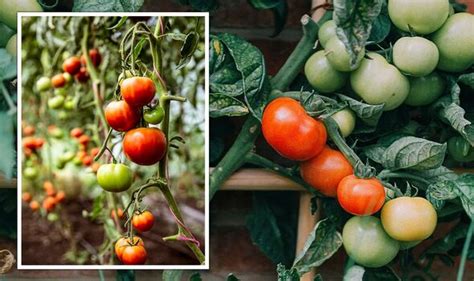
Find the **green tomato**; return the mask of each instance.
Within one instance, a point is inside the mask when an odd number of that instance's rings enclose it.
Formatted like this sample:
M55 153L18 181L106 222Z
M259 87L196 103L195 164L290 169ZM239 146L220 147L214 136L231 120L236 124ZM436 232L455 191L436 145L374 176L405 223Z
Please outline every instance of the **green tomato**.
M393 63L403 72L418 77L430 74L437 66L439 58L439 53L436 45L432 42L422 37L403 37L396 41L393 47Z
M410 27L416 34L428 34L435 31L441 27L448 17L449 11L449 0L389 0L388 3L388 10L389 16L394 25L404 31L410 31Z
M129 189L132 183L133 179L133 174L130 168L123 164L105 164L100 166L97 172L97 182L104 190L112 192L121 192Z
M460 72L465 70L471 66L474 62L474 15L467 13L457 13L448 18L445 24L432 36L432 40L438 48L440 55L439 62L437 68L449 72Z
M61 163L66 163L74 159L75 155L76 155L75 153L71 151L68 151L62 154L58 157L58 161Z
M11 36L7 43L6 47L5 47L8 53L13 56L16 57L17 55L17 36L16 34L12 36Z
M353 111L348 108L346 108L342 110L337 112L330 117L337 123L342 136L345 137L349 136L352 132L354 130L356 121L356 117Z
M64 137L64 133L63 130L57 127L56 128L49 130L49 135L50 135L54 138L58 139L62 139Z
M58 109L63 106L64 101L64 97L59 95L53 97L48 100L48 104L49 108L54 109Z
M336 36L336 28L337 28L336 24L334 20L329 20L324 23L321 26L318 31L318 39L320 44L325 48L326 44L332 37Z
M36 0L14 0L16 1L8 0L0 0L0 21L6 24L11 28L16 30L17 26L17 12L41 12L43 11L41 7Z
M343 42L336 36L333 36L326 44L325 50L326 52L326 56L333 68L339 71L347 72L352 71L358 68L365 54L365 48L359 53L354 66L352 68L351 65L350 56Z
M378 54L373 52L368 52L368 58L363 59L359 68L351 73L350 78L352 88L367 104L385 104L384 111L393 110L402 104L408 95L410 87L408 79L394 66L388 63L385 58Z
M63 106L65 110L72 111L75 107L75 105L74 100L69 99L65 101L64 106Z
M50 78L44 76L40 78L36 81L36 89L41 92L49 90L51 87L52 86Z
M304 69L305 75L308 81L314 88L323 93L330 93L340 89L344 86L347 80L347 74L342 72L338 71L332 67L325 55L325 51L321 50L312 55L306 62Z
M447 149L450 156L455 160L459 162L470 162L474 161L474 147L471 146L463 137L459 136L454 136L449 139L448 140L447 145Z
M430 104L440 97L443 93L445 88L445 81L438 73L434 72L426 76L420 77L413 77L409 78L410 82L410 90L407 98L404 103L411 106L422 106Z
M72 80L72 75L67 72L64 72L63 75L64 79L65 79L67 84L71 82Z
M58 112L57 115L59 120L64 121L68 120L70 116L71 115L67 112L68 111L62 110Z
M24 177L28 179L32 180L36 179L39 175L39 171L38 170L36 167L26 167L23 172Z
M65 97L68 95L68 92L65 87L61 87L63 88L55 88L54 90L54 94L57 95Z
M0 35L1 33L0 40L0 48L5 48L9 40L15 33L15 31L13 30L5 24L1 22L0 23Z
M157 106L157 107L150 110L148 110L144 111L143 116L145 121L151 124L158 124L163 120L164 116L165 113L163 108L159 106Z
M48 221L54 222L59 220L59 215L56 213L49 213L47 216Z
M82 166L82 164L83 164L81 159L78 157L74 157L72 161L73 164L77 166Z
M347 253L356 263L366 267L374 268L383 266L387 264L395 258L399 250L399 242L393 239L385 232L379 219L372 216L354 216L345 223L343 230L343 245Z

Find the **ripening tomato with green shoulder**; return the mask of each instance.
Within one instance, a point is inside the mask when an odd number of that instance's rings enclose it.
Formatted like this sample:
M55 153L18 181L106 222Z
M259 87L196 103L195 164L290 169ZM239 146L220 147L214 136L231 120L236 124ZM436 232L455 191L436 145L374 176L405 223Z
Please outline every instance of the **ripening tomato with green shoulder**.
M459 162L470 162L474 161L474 147L471 146L469 142L465 140L462 136L454 136L449 139L448 140L447 145L447 149L450 156L455 160Z
M318 31L318 39L320 44L325 48L326 42L328 42L332 37L336 36L336 28L337 28L336 24L334 20L329 20L324 23L321 26Z
M337 188L340 181L347 176L353 174L353 169L351 165L341 152L330 148L329 146L325 146L319 154L310 159L300 163L300 171L302 179L318 191L327 196L332 197L337 197Z
M133 215L132 220L132 224L134 228L141 232L149 231L153 226L155 220L153 214L149 211L148 210L141 212L137 212Z
M81 63L80 59L76 56L72 56L64 60L62 67L64 71L70 74L71 75L75 75L80 71L81 67Z
M381 267L391 262L396 256L400 248L399 242L392 238L384 231L380 219L372 216L354 216L345 223L342 233L343 242L343 246L347 253L356 263L366 267L373 268Z
M360 216L371 215L375 213L381 209L385 201L385 190L380 180L373 178L359 178L353 174L345 177L339 182L337 190L337 199L342 208L347 212L351 214Z
M324 50L320 50L312 55L305 63L304 72L307 79L309 83L314 88L322 93L331 93L336 91L342 88L347 82L348 74L344 72L339 71L334 68L329 61Z
M167 147L167 142L166 137L160 129L156 128L137 128L131 130L126 133L123 139L123 151L127 158L133 162L140 165L152 165L160 161L166 153Z
M136 108L131 106L123 100L113 101L108 104L105 109L105 115L107 123L115 130L123 132L132 129L137 125L140 120L140 111Z
M428 238L435 230L437 223L437 213L433 206L429 201L422 197L410 197L402 196L388 201L383 207L381 213L381 221L384 229L390 237L397 240L406 242L423 240Z
M133 238L126 237L122 237L117 240L114 246L115 253L118 259L122 261L122 257L124 249L129 246L134 245L145 247L143 240L139 237L137 236L133 236Z
M129 189L133 181L133 174L131 169L127 166L123 164L102 164L97 171L97 181L100 186L105 190L111 192L121 192Z
M262 132L264 137L268 144L282 156L292 160L301 161L307 160L315 156L322 151L327 139L327 132L322 122L315 119L308 115L302 105L297 101L291 98L285 97L280 97L270 102L264 110L262 120Z
M123 80L120 86L121 95L126 102L132 106L137 107L141 107L151 102L155 96L156 88L154 82L150 78L146 77L131 77Z
M62 73L54 75L51 79L52 86L55 88L61 88L65 86L66 82L66 81Z

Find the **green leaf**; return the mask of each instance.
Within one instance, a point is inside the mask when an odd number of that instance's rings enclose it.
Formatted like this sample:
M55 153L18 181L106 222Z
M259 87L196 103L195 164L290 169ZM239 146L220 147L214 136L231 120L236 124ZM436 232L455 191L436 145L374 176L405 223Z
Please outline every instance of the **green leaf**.
M401 280L391 268L387 266L382 266L384 267L374 268L367 268L365 272L363 277L363 281L378 281L382 280L387 281L399 281Z
M256 9L264 10L267 9L271 9L274 15L275 26L275 30L272 36L278 35L283 29L287 19L288 10L288 6L286 0L248 0L251 6L252 6Z
M441 238L435 241L423 254L445 254L451 250L455 247L457 241L466 237L469 224L464 223L460 222L445 235Z
M165 281L180 281L182 277L183 271L181 270L164 270L162 274L162 280Z
M16 66L17 66L15 58L9 54L4 48L0 49L0 81L7 80L9 80L17 76L17 70Z
M255 192L253 195L253 205L252 210L247 218L247 226L252 240L261 250L261 251L275 263L282 263L289 266L292 263L295 251L296 238L297 218L298 202L296 194L289 192Z
M379 120L382 115L384 106L383 104L375 105L370 105L356 100L344 95L339 94L338 97L347 104L352 111L367 125L373 127L377 126Z
M358 54L365 48L365 44L371 33L373 23L381 12L382 5L385 1L381 0L334 0L333 3L334 8L333 17L337 26L336 33L338 37L345 45L351 58L351 66L355 66Z
M248 114L249 111L245 104L239 100L233 97L224 94L212 93L209 98L209 113L211 118L215 118L225 116L240 116Z
M296 269L292 268L288 269L287 270L283 264L278 264L277 267L278 281L299 281L300 279L300 277Z
M388 35L390 33L391 23L390 19L388 15L387 4L386 6L385 1L381 11L381 12L377 17L373 23L369 38L368 37L368 42L373 43L379 43L383 41Z
M134 281L135 279L135 274L133 270L117 270L116 273L116 281Z
M387 148L383 146L376 144L378 145L374 145L368 146L363 148L363 154L371 160L377 163L382 164L384 155L386 149Z
M74 12L135 12L139 11L142 6L143 6L144 0L75 0L72 10Z
M463 74L459 76L458 81L474 89L474 73L470 73L466 74Z
M241 279L239 279L234 275L231 273L227 276L227 279L225 280L230 281L238 281Z
M218 4L217 0L174 0L180 3L182 5L190 5L194 10L199 11L208 11L208 12L216 10L218 8Z
M183 67L190 61L193 56L194 53L197 48L199 40L199 34L193 31L186 35L186 36L180 51L180 54L181 58L178 64L177 69L181 69Z
M438 143L423 139L409 136L410 137L404 137L392 143L383 154L383 159L382 164L385 168L393 170L398 169L406 169L423 170L437 168L443 163L447 145Z
M15 140L16 138L14 126L14 118L16 118L16 115L12 115L6 112L0 112L0 149L2 153L2 157L0 159L0 172L2 172L7 179L11 179L14 173L14 169L16 161L16 157Z
M218 93L234 97L241 96L244 92L244 86L241 73L236 68L233 58L228 53L228 49L217 39L212 39L210 46L210 55L209 66L210 70L209 85L211 94Z
M202 279L199 272L196 272L194 273L190 276L189 281L202 281Z
M320 266L322 264L328 259L333 256L336 251L342 246L342 236L335 228L334 224L329 219L325 219L318 222L312 231L308 236L303 249L295 259L293 266L298 272L300 276L309 271L314 267Z

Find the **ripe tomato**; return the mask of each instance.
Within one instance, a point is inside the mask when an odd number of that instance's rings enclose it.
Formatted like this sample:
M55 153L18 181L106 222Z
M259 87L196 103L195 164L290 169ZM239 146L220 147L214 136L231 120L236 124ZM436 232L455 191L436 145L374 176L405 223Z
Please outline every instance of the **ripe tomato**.
M433 72L427 76L419 77L410 77L410 90L408 95L404 103L408 105L415 106L422 106L427 105L433 102L437 99L443 94L445 87L445 81L437 72Z
M30 205L29 205L32 210L33 211L37 211L40 207L40 205L38 201L37 201L34 200L30 202Z
M328 20L322 25L321 26L318 31L318 39L320 44L324 47L325 47L327 41L328 42L332 37L336 36L336 28L337 28L336 24L334 20Z
M430 202L424 198L420 197L398 197L387 202L382 209L381 214L381 220L384 228L388 235L394 239L401 241L414 241L423 240L429 237L434 232L437 222L437 214L434 208Z
M356 64L351 68L351 63L350 56L344 44L337 36L333 36L326 44L325 50L327 58L333 68L339 71L348 72L356 69L359 67L360 63L363 58L365 54L365 49L362 50L358 55L356 60Z
M343 178L340 182L337 189L337 199L342 208L349 213L361 216L374 214L381 209L385 201L385 189L379 180L375 178L367 179L358 178L354 175L350 175Z
M422 34L429 34L441 27L448 17L450 6L449 1L443 0L431 0L428 2L423 1L401 0L390 0L388 3L388 10L391 21L400 29L404 31L410 31L410 27L415 33Z
M26 136L30 136L35 134L35 127L28 125L23 128L23 135Z
M92 164L93 160L93 158L91 156L87 155L83 157L82 160L82 164L85 166L90 166Z
M146 77L133 77L124 79L120 87L122 96L125 101L132 106L136 107L140 107L145 105L152 101L155 95L156 90L154 82L150 78Z
M32 200L32 196L31 193L27 192L23 192L22 197L22 199L23 201L28 203L29 202Z
M137 108L130 106L126 101L121 100L119 101L113 101L108 104L105 109L105 115L107 122L114 130L121 131L127 131L134 128L140 120L140 112Z
M393 61L397 68L403 72L417 77L428 75L436 68L439 58L439 51L434 43L422 37L402 37L396 41L393 47Z
M158 124L163 120L165 113L163 108L159 106L149 110L144 111L143 116L144 120L149 123L152 124Z
M144 247L142 246L137 245L135 246L126 246L123 251L122 254L122 258L121 260L123 264L128 265L140 265L145 264L147 257L147 253Z
M97 181L100 186L105 190L111 192L121 192L127 190L131 186L133 179L133 174L130 168L123 164L104 164L100 166L97 172Z
M122 219L124 216L124 212L121 208L117 208L118 218L118 219ZM116 214L115 210L111 210L110 216L113 220L114 218L115 220Z
M52 86L55 88L59 88L64 87L64 86L66 83L66 81L63 75L61 74L55 74L51 79Z
M40 77L36 82L36 89L41 92L46 91L50 89L52 85L51 80L49 77Z
M346 222L343 228L342 237L343 235L343 245L348 255L357 263L366 267L380 267L386 265L396 257L400 247L399 242L393 239L385 232L379 219L372 216L359 217L361 216L354 216Z
M304 72L307 79L311 86L317 90L323 93L330 93L338 90L342 88L347 82L348 74L337 70L333 67L327 58L324 50L321 50L312 55L305 63Z
M67 58L65 61L64 61L62 66L64 71L70 74L71 75L75 75L78 73L79 73L81 66L81 62L79 58L75 56Z
M43 138L35 138L35 148L38 149L42 147L44 145L45 141Z
M83 129L79 128L75 128L71 130L70 135L75 138L78 138L84 134L84 133Z
M78 141L81 145L86 146L87 146L87 145L90 141L90 137L84 134L82 135L78 138Z
M122 255L125 248L132 245L135 245L144 247L144 243L142 239L141 238L137 236L133 236L133 239L127 238L129 237L123 237L119 238L115 244L114 249L118 259L121 260L122 260Z
M351 165L341 152L334 150L327 146L325 146L323 150L317 155L315 157L300 163L300 171L303 179L314 188L323 194L330 197L337 197L337 188L340 181L347 176L353 174L353 169Z
M326 129L322 123L308 115L305 110L298 101L287 97L281 97L274 100L267 105L264 111L262 121L262 129L263 135L268 143L280 154L285 157L292 160L303 161L312 158L322 151L326 142L327 136Z
M153 226L154 222L154 218L153 214L149 211L145 211L143 212L134 214L132 218L132 224L134 228L141 232L144 232L150 230Z
M81 67L79 71L75 76L76 80L81 83L84 83L88 81L89 77L89 75L86 68L85 67Z
M347 108L344 109L333 114L331 117L337 124L339 128L339 130L341 134L344 138L350 135L354 129L356 121L356 117L354 113L351 109Z
M54 197L51 197L49 196L45 198L42 204L42 206L47 212L51 212L55 207L56 205L56 201Z
M64 191L59 191L56 195L55 197L56 203L62 203L64 201L66 196Z
M28 149L35 150L36 150L36 143L37 145L36 138L34 137L26 137L22 139L23 145L23 147Z
M90 57L92 62L95 67L98 67L100 64L102 59L100 54L98 50L99 49L93 49L89 50L89 57ZM84 66L86 66L86 59L84 55L82 55L81 58L81 64Z
M125 135L123 141L123 150L128 159L140 165L152 165L160 161L166 153L167 147L167 142L164 134L159 128L138 128L128 131Z

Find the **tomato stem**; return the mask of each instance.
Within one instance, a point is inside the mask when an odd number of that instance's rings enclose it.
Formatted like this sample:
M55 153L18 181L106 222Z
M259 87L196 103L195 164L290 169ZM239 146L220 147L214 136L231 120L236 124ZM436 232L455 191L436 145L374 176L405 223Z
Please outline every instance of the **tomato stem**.
M473 233L474 231L474 220L471 219L471 222L468 229L464 243L461 256L460 264L458 270L457 277L457 281L462 281L465 268L465 265L469 250Z
M385 179L394 178L400 178L411 179L420 183L422 183L425 188L426 189L430 184L430 182L424 178L410 173L395 171L383 170L376 176L381 180Z

